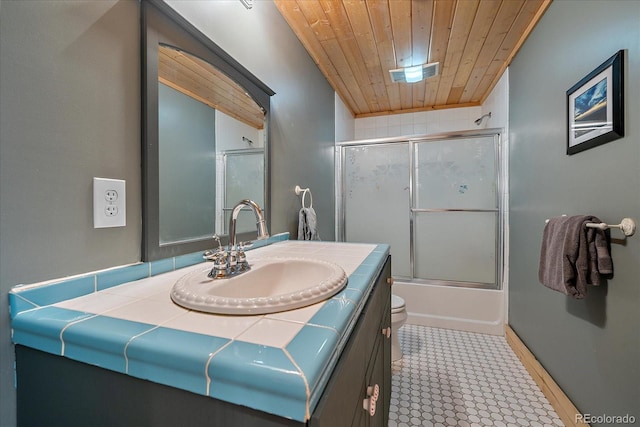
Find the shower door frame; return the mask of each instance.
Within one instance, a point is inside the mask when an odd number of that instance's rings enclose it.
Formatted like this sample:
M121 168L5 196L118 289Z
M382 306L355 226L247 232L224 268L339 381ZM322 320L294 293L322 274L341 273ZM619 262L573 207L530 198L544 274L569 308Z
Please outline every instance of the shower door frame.
M227 182L228 180L228 161L229 157L240 157L248 155L253 155L262 154L264 159L266 160L266 151L264 147L259 147L257 148L252 148L230 149L221 151L222 157L222 187L223 191L222 202L222 227L220 232L223 234L229 234L228 223L226 217L226 213L231 212L233 207L230 203L234 204L240 200L232 201L228 200ZM267 185L266 180L263 179L263 193L262 204L264 204L267 199ZM244 206L240 211L241 215L243 211L252 213L248 207Z
M346 157L344 152L346 148L357 146L374 146L384 144L407 144L409 167L409 249L411 277L396 277L394 278L416 284L487 289L498 290L502 289L504 274L504 219L505 197L504 190L505 178L503 174L504 155L502 145L502 129L491 129L464 131L424 135L381 138L341 142L336 142L335 153L336 158L335 175L336 191L338 192L337 203L336 230L337 240L344 242L346 238L346 193L345 189ZM431 141L437 141L487 137L492 136L494 140L494 158L496 186L496 209L421 209L414 206L414 198L415 148L416 144ZM465 282L449 280L427 279L415 278L415 248L414 225L416 213L422 212L496 212L495 252L496 256L495 269L495 283Z

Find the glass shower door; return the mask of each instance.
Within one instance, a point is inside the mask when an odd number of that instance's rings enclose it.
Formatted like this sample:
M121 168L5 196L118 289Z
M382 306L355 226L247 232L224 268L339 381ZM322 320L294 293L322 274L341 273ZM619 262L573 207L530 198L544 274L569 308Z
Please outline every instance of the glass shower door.
M249 199L254 201L264 210L264 149L247 149L245 150L229 150L224 153L224 220L223 225L225 234L229 234L228 225L233 208L240 200ZM247 232L256 230L256 221L254 213L249 208L243 208L238 215L236 225L236 232Z
M392 276L397 277L411 277L409 239L410 234L409 223L410 192L409 179L409 143L402 143L344 146L342 153L342 200L344 215L344 240L348 242L373 243L385 242L391 245L392 265Z
M339 206L339 239L348 242L376 243L383 242L391 244L392 274L395 278L415 283L499 289L501 281L502 259L500 145L500 135L494 132L476 133L467 132L454 135L443 135L404 139L342 143L337 151L339 158L338 191L340 195Z
M419 141L414 143L414 160L413 173L414 189L412 205L413 233L413 275L415 279L433 282L447 282L453 284L496 286L498 282L499 236L498 136L486 136L441 140Z

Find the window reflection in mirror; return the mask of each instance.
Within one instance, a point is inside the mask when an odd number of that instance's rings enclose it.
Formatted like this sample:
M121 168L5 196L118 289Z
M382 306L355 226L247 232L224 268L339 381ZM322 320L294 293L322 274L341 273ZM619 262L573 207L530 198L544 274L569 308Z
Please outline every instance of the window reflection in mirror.
M264 148L237 150L233 149L227 150L223 153L224 199L224 214L220 228L224 230L224 234L229 234L228 225L233 208L238 201L248 197L260 206L264 206ZM236 229L240 231L254 231L256 227L255 222L255 216L251 210L243 209L237 218Z
M263 109L237 84L214 66L182 50L160 44L158 51L159 223L160 245L206 239L215 234L227 234L228 220L231 210L240 199L249 198L264 206L264 167L265 115ZM243 211L238 218L238 232L255 231L255 221L252 211Z

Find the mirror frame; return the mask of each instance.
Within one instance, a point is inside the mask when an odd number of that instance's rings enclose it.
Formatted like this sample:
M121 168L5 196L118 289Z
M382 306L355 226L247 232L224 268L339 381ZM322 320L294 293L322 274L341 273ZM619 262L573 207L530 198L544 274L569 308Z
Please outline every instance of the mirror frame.
M270 206L269 141L270 97L276 93L256 77L162 0L141 0L141 76L142 98L142 255L142 261L152 261L214 248L216 244L213 238L186 241L160 245L159 220L159 161L158 130L158 47L160 43L175 47L200 58L215 66L245 89L246 93L265 111L265 166L264 210L268 227L270 228ZM256 232L238 233L238 240L253 240L256 236ZM227 244L229 236L221 235L222 244Z

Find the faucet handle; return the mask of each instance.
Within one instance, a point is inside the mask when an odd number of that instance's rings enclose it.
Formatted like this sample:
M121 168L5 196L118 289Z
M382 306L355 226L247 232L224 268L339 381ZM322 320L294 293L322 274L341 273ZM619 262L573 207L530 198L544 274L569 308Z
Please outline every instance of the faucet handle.
M249 241L250 242L240 242L238 243L237 252L237 262L240 264L247 264L246 259L245 249L250 248L253 246L253 242Z
M253 246L252 242L239 242L237 250L237 266L240 271L246 271L250 269L250 267L246 257L245 248L249 248Z
M228 254L223 251L216 251L211 259L214 263L213 267L207 276L213 279L220 278L224 278L227 276L228 262Z
M217 251L221 251L223 249L221 243L219 236L216 234L215 234L211 237L218 242L218 247Z
M208 261L216 261L218 255L224 252L224 248L222 247L221 242L219 236L216 234L211 237L216 240L218 244L218 248L214 250L206 250L203 254L203 258Z
M253 241L248 241L244 242L239 242L238 245L238 250L242 250L241 251L245 249L250 248L253 246Z
M203 254L203 258L207 261L215 261L216 257L216 252L211 250L206 250Z

